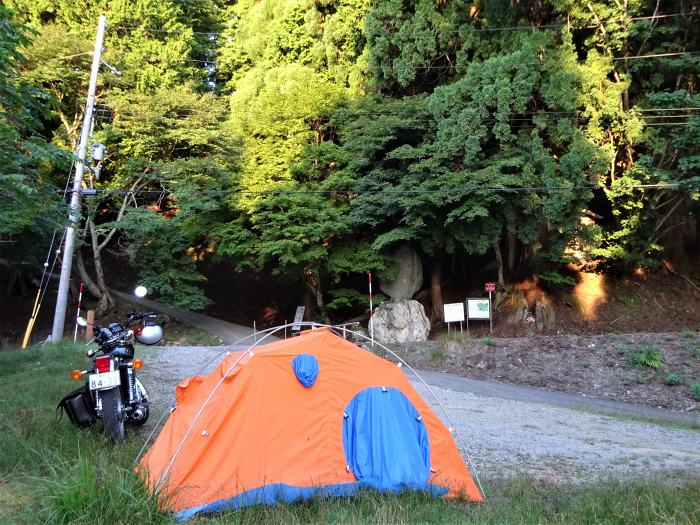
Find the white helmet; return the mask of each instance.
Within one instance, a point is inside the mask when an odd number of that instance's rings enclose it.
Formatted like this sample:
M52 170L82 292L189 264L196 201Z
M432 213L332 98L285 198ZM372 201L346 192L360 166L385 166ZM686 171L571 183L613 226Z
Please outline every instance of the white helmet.
M154 345L160 342L162 338L163 334L161 326L153 324L155 325L149 325L138 327L134 330L134 334L137 340L141 343L147 345Z

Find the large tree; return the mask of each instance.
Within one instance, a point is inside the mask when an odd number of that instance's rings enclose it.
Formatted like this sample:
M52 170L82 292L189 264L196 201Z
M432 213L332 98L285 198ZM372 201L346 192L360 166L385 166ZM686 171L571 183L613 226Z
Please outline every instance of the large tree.
M63 210L59 193L49 177L52 168L67 166L67 156L47 143L41 124L47 114L46 107L51 103L50 96L38 86L29 82L20 75L26 64L25 52L31 42L28 28L14 20L10 11L4 7L0 7L0 217L0 260L3 264L16 263L35 263L44 253L40 241L61 223Z

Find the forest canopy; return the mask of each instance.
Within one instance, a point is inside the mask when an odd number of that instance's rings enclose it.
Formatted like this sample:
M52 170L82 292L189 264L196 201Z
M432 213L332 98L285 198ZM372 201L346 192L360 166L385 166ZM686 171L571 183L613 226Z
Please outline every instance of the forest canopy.
M84 200L77 271L103 309L112 301L102 258L125 258L163 301L180 308L203 309L209 301L202 290L202 262L217 261L234 271L272 272L276 278L304 286L321 320L358 300L354 277L372 270L392 273L391 254L398 246L413 246L438 284L449 260L459 259L464 267L486 263L501 283L536 276L546 285L571 283L564 266L572 263L589 269L623 274L670 257L679 267L697 265L700 259L700 93L700 2L639 0L453 1L423 0L99 0L7 0L0 10L0 261L15 268L41 264L50 239L63 228L67 214L62 196L79 138L97 17L107 15L104 66L100 73L92 139L107 146L99 177L89 173L84 184L97 192ZM433 305L441 303L439 286L433 293Z

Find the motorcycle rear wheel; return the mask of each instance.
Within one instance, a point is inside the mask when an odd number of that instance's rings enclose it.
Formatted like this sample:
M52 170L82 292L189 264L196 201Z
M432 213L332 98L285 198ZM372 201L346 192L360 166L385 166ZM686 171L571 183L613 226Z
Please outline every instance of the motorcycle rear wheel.
M100 395L102 402L102 416L104 433L108 440L113 443L121 443L124 439L124 415L122 401L120 395L120 389L118 387L100 391Z

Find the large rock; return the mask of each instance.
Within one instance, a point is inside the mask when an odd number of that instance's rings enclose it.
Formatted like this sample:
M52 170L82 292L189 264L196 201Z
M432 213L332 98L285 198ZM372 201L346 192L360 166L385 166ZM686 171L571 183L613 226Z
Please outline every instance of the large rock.
M374 313L372 320L375 339L383 343L395 343L418 342L426 341L430 330L430 322L426 315L423 307L419 302L411 300L385 302L378 306Z
M398 301L403 300L411 299L416 292L420 289L423 281L423 273L421 260L416 251L410 246L406 245L402 245L391 254L391 257L395 262L398 268L397 274L392 280L381 278L380 285L380 289L394 300Z

